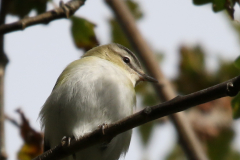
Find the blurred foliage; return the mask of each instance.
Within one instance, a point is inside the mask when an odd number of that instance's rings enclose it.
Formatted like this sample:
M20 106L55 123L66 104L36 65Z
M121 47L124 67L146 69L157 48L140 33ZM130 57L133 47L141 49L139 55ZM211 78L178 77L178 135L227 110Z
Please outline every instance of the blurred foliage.
M48 0L8 0L7 7L8 7L7 12L7 14L10 14L18 16L20 18L22 18L28 15L32 10L36 10L37 14L38 14L42 13L46 11L47 5Z
M115 18L111 18L109 21L109 23L111 27L111 41L115 43L118 43L130 49L130 50L134 50L133 49L130 44L124 32L123 31Z
M233 118L235 119L240 118L240 93L235 97L233 98L232 102L233 114ZM230 21L230 22L237 34L239 39L239 43L240 41L240 25L238 21L238 23ZM239 57L235 60L234 64L236 68L240 69L240 56L237 56Z
M231 109L230 104L231 98L223 98L203 104L191 109L187 112L187 116L199 138L202 142L206 149L210 160L226 160L230 159L232 160L239 159L240 154L234 150L231 146L231 142L233 138L234 134L231 128ZM218 68L214 71L209 71L206 67L206 54L201 46L189 47L181 46L179 51L180 57L179 70L179 74L174 81L176 87L179 92L183 94L188 94L208 87L222 82L230 79L240 74L240 70L236 68L233 62L228 61L218 58ZM172 152L168 155L167 160L185 160L186 158L183 152L179 147L177 143Z
M209 139L207 143L208 147L207 150L209 158L209 159L214 160L229 160L229 158L228 158L231 147L231 142L234 136L234 132L230 129L226 129L228 130L223 130L218 136L210 140Z
M238 95L234 97L231 104L232 104L233 112L233 118L235 119L240 118L240 93L238 93Z
M186 159L185 154L182 149L180 145L178 144L176 144L173 149L171 153L172 154L166 155L168 156L164 159L169 160L187 160L187 157Z
M140 7L138 3L138 2L130 0L126 0L126 3L135 19L138 20L142 18L143 16L143 12L142 12Z
M226 16L226 18L228 22L233 28L236 33L236 35L238 35L239 41L240 43L240 26L239 19L234 21L231 21L233 20L228 17L230 16Z
M200 46L197 46L192 49L184 46L183 45L180 49L180 57L179 74L175 82L177 85L177 90L181 93L185 94L192 93L192 92L200 90L207 87L212 85L208 83L212 81L211 79L212 79L210 74L206 73L205 64L204 54Z
M193 0L193 3L196 5L201 5L209 3L212 3L212 8L214 12L218 12L224 10L226 10L231 18L234 19L234 6L237 2L239 5L239 1L237 0Z
M43 147L42 149L43 141L43 137L42 133L35 131L30 125L28 121L23 113L19 108L17 111L20 114L22 123L20 125L20 130L21 136L24 142L23 146L21 148L18 153L17 159L20 160L30 160L43 153Z
M228 62L223 60L219 58L219 65L218 69L214 72L209 72L206 67L205 60L205 54L201 47L200 46L196 46L192 48L187 47L183 45L180 49L180 55L179 74L178 76L174 81L176 85L177 89L180 93L187 94L203 89L230 79L240 74L240 70L239 70L235 67L233 62Z
M240 69L240 55L235 61L234 63L237 68Z
M86 19L74 16L73 16L70 18L72 22L71 31L76 47L84 50L85 51L86 51L92 48L97 46L99 43L96 37L94 30L95 25L87 20Z
M236 68L233 61L228 61L230 62L224 61L226 60L219 59L220 66L218 70L217 69L215 76L214 74L215 78L216 79L214 79L216 83L214 84L218 83L222 83L220 82L226 81L239 75L240 75L240 70Z
M142 104L146 106L150 106L154 105L159 102L159 99L155 93L153 88L151 84L150 83L140 82L142 84L137 85L136 88L136 92L141 96Z
M222 133L217 137L208 141L207 144L207 152L210 160L239 160L240 158L240 154L233 149L232 150L231 143L231 142L234 136L234 132L230 129L220 132ZM175 145L173 150L166 158L166 160L187 160L187 159L180 145L178 144L176 145Z
M231 23L233 27L237 33L239 40L240 42L240 26L239 22L233 22Z
M121 27L115 18L110 18L109 22L111 29L111 41L115 43L118 43L130 49L130 50L134 50L133 49L130 44L127 37L126 36ZM134 1L130 0L127 0L125 1L131 12L135 19L136 20L140 20L143 16L143 12L142 12L138 3Z
M148 142L150 137L151 137L151 133L152 133L154 122L150 122L145 124L144 124L138 127L138 129L141 134L141 138L144 145L145 146L146 146Z
M142 102L141 103L142 106L151 106L160 103L159 99L155 93L155 92L151 84L147 83L142 83L136 87L136 91L141 97ZM141 136L142 141L145 146L147 145L153 129L154 125L155 122L153 121L154 122L150 122L143 125L139 126L138 130Z
M240 118L240 93L238 93L238 95L234 97L231 104L232 104L233 114L233 118L235 119ZM240 55L235 61L234 63L237 68L240 69Z

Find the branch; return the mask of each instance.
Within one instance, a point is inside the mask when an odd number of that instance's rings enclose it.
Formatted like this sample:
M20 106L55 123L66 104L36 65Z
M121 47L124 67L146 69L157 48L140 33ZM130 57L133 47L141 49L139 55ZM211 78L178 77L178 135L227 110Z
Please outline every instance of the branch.
M166 79L161 71L152 51L145 41L137 27L134 19L130 11L126 5L123 0L105 0L110 7L113 11L120 25L128 38L128 39L135 50L139 55L146 68L150 74L158 80L161 85L154 86L154 88L159 97L163 101L168 101L177 96L170 82ZM192 128L192 127L186 117L184 112L172 115L171 118L178 132L179 138L184 151L188 159L199 160L206 160L208 159L202 148L202 147Z
M0 160L6 160L7 158L6 150L5 145L5 134L4 117L4 84L5 72L5 68L8 62L8 59L4 51L4 37L1 33L0 35ZM4 24L7 11L6 9L9 2L9 0L1 0L0 17L0 25Z
M76 140L72 139L69 147L67 143L60 144L54 148L33 159L34 160L54 160L63 158L72 154L76 152L99 143L108 142L117 135L138 126L156 119L185 110L191 107L211 101L222 97L229 96L236 96L240 89L240 76L239 76L225 82L191 94L184 96L178 96L171 100L167 102L157 105L151 107L147 107L144 109L134 114L112 124L108 124L106 128L99 127L94 131L83 136Z
M21 125L17 122L18 121L6 114L5 115L5 120L7 120L13 124L15 126L19 128L20 126Z
M47 24L52 21L57 19L66 18L67 18L75 13L77 9L81 7L85 2L87 0L72 0L64 4L61 0L60 5L60 7L50 11L44 13L34 17L28 17L13 23L1 25L0 28L0 35L14 31L20 30L24 30L26 27L38 24Z

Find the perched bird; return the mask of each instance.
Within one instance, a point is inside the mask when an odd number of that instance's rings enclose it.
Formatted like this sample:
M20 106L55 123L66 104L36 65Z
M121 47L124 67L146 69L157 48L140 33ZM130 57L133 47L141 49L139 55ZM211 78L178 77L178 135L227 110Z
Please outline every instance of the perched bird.
M64 136L77 138L96 129L99 125L112 123L131 115L136 104L136 98L134 88L138 82L143 81L157 82L155 79L145 74L142 69L139 61L135 55L130 50L123 46L118 44L112 43L113 44L104 45L96 47L90 50L78 60L75 61L68 65L59 77L54 87L52 92L46 101L40 113L41 124L44 131L44 146L45 150L49 149L59 144ZM115 136L109 143L99 144L80 151L71 156L69 156L64 160L115 160L119 159L121 155L125 155L129 147L131 136L131 130Z

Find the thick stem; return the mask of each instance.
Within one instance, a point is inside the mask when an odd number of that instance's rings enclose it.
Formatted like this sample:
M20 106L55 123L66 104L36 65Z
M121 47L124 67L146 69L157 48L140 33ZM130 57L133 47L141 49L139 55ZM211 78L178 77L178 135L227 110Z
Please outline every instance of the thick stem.
M131 44L141 59L149 73L159 81L161 85L155 85L154 87L159 97L163 101L167 101L172 99L177 96L172 87L170 83L164 76L160 69L158 64L155 59L154 55L150 48L147 44L136 26L135 21L131 13L126 5L123 0L105 0L115 14L118 21L122 28L126 34ZM172 115L171 117L177 129L179 137L182 143L181 144L188 158L192 160L206 160L208 159L201 146L201 145L188 121L187 120L184 112Z

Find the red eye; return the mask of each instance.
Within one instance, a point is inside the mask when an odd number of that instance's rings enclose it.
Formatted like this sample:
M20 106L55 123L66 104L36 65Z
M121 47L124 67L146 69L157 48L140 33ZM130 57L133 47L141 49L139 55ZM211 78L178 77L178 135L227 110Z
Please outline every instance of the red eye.
M130 63L130 59L128 57L124 57L123 60L125 63Z

